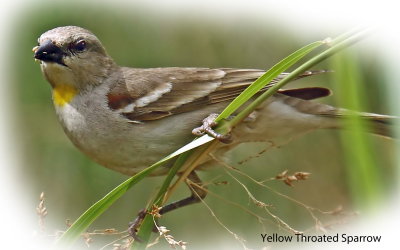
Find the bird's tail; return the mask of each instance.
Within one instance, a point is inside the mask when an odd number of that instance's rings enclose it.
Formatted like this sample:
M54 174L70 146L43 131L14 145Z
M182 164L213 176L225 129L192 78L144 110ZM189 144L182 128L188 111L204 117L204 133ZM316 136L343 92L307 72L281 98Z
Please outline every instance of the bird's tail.
M360 112L356 112L343 109L337 109L335 114L327 114L328 117L337 118L341 120L338 124L339 124L337 128L343 128L341 129L351 128L351 125L347 125L346 121L351 121L351 117L358 117L362 127L366 129L366 131L374 134L390 138L394 138L394 126L400 122L399 117L370 113Z
M321 113L319 115L331 118L335 118L336 122L334 126L330 127L331 128L350 129L354 129L356 125L355 125L354 121L357 121L357 128L363 128L368 132L374 134L386 137L393 138L395 137L394 128L400 121L399 117L387 115L383 115L371 113L359 112L350 111L345 109L335 109L334 112L330 112L325 114Z
M331 93L329 89L314 87L310 88L292 89L280 90L279 94L284 103L302 113L311 114L323 118L322 120L316 121L320 128L346 129L353 127L348 125L352 121L351 117L359 117L361 122L361 126L365 128L368 132L379 135L392 138L394 137L394 126L400 125L400 118L393 116L362 112L357 112L339 108L336 108L326 104L310 101L311 100L326 96Z

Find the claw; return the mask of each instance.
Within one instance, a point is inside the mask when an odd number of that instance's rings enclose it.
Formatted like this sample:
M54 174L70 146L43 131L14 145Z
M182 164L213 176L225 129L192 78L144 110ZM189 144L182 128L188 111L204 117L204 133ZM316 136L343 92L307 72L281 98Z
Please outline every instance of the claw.
M196 135L197 136L201 136L205 134L207 134L212 137L219 140L220 141L227 144L232 142L231 136L229 133L225 135L218 133L214 130L213 129L217 124L215 121L219 114L213 113L204 119L203 118L203 122L202 126L195 128L192 130L192 134Z

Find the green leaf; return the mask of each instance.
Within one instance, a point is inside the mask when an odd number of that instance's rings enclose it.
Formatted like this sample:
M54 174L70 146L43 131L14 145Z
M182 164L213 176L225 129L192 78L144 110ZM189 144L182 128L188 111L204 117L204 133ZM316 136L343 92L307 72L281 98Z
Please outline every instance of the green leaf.
M371 139L366 132L372 125L353 112L348 112L343 123L349 130L341 133L341 137L347 166L345 169L349 188L351 189L355 207L375 209L377 202L384 194L382 190L382 181L379 170L381 166L378 166L376 156ZM338 99L342 106L350 110L355 110L359 111L364 109L368 103L365 94L364 83L359 66L360 63L354 53L342 52L335 57L332 63L334 67L338 71L335 75L335 82L342 83L346 82L346 85L341 84L335 84Z
M336 53L345 48L360 40L362 36L364 36L367 30L362 30L355 33L350 33L348 32L339 36L329 43L330 48L318 54L307 61L298 67L289 74L258 97L250 104L230 121L223 125L233 127L249 115L252 111L286 84L297 77L300 74L322 61Z
M64 246L71 246L73 242L77 240L80 236L91 224L94 220L104 212L118 199L133 186L157 168L171 159L179 155L192 149L200 146L213 140L214 138L204 135L179 149L173 153L159 161L135 175L122 183L93 205L78 218L71 226L61 237L56 244L60 244Z
M178 171L183 165L190 155L191 155L192 151L187 151L180 155L170 170L153 202L149 204L148 210L150 210L153 205L160 207L162 203L164 196L168 189L173 179ZM143 220L139 231L137 235L141 240L141 242L134 242L132 245L132 249L143 249L147 246L142 242L148 242L153 228L154 227L153 218L151 215L147 214Z
M323 44L325 43L321 41L316 41L294 52L288 56L275 65L260 77L247 88L228 105L221 113L217 118L216 121L219 121L228 117L232 114L241 106L265 86L282 73L297 62L306 55Z

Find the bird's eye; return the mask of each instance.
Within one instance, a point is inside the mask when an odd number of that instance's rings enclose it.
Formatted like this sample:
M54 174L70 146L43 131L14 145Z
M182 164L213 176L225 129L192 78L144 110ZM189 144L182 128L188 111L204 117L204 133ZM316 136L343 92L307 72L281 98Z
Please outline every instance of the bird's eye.
M86 49L86 41L82 40L78 40L80 41L75 42L72 47L77 51L82 51Z

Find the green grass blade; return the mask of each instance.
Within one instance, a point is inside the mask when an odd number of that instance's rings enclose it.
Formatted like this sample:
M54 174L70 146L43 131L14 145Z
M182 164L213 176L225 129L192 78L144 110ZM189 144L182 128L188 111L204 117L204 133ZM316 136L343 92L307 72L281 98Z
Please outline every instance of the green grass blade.
M353 112L349 112L345 122L348 131L342 132L341 137L347 166L345 169L349 187L351 191L355 208L373 209L382 193L382 185L378 166L371 139L365 131L368 131L369 124ZM367 102L361 76L358 65L359 63L355 55L348 52L342 52L335 57L333 61L333 67L338 70L335 75L337 96L342 106L350 110L364 110Z
M365 30L354 29L338 36L334 39L330 41L329 37L323 41L317 41L307 45L300 49L294 52L282 60L266 72L248 87L227 106L216 119L217 122L228 117L232 114L255 94L259 91L270 82L305 56L323 44L328 44L333 47L330 50L337 51L339 46L340 47L344 45L342 43L348 39L353 40L354 36L358 36L365 33ZM286 84L289 80L293 80L297 75L293 76L295 77L291 77L283 83ZM273 91L276 92L276 90L283 86L283 84L280 85L276 84L280 87L275 87ZM302 71L295 71L298 75L304 72L306 69ZM311 64L307 64L307 69L311 67ZM326 54L330 54L329 50ZM321 60L321 61L326 58L326 57ZM316 63L312 64L315 65Z
M257 107L268 98L278 91L282 87L294 79L300 74L304 72L315 65L328 58L334 54L358 41L365 35L366 31L364 30L355 33L344 33L347 35L342 35L335 39L330 48L324 51L313 57L301 65L294 70L284 78L274 85L272 86L258 97L250 104L230 121L223 125L233 127L241 121L251 113Z
M316 41L301 48L279 62L270 69L260 77L247 88L226 107L217 118L216 121L219 121L230 116L232 114L241 106L270 82L278 76L283 72L293 65L306 55L320 46L325 43L321 41Z
M158 207L162 206L162 203L164 196L168 189L173 179L176 175L178 171L185 162L189 157L193 151L187 151L179 156L173 166L170 170L154 200L147 209L148 211L153 204ZM143 242L148 242L150 238L151 233L154 226L153 220L153 216L147 214L141 224L140 229L137 236L141 239L141 242L137 242L135 241L132 245L132 249L144 249L148 245Z
M206 135L195 140L179 149L173 153L147 168L122 183L115 188L105 196L94 204L77 219L71 226L60 238L57 243L63 246L71 246L73 242L77 240L80 236L89 227L92 222L104 212L118 199L127 191L133 186L157 168L173 158L192 149L200 146L215 139Z
M253 109L268 97L272 95L290 81L308 69L346 47L358 41L367 31L365 30L359 30L353 29L353 30L342 34L330 41L326 39L323 41L318 41L310 44L294 52L274 66L259 78L247 88L226 107L216 119L217 122L222 120L228 117L247 101L256 93L280 74L293 65L306 55L323 44L329 44L331 47L308 61L294 71L279 82L263 93L263 97L249 105L248 110ZM246 111L240 113L242 113L235 117L235 121L225 124L226 126L235 125L250 114ZM228 131L230 129L220 125L220 130L216 130L221 133Z
M72 244L75 240L79 238L82 233L86 230L93 221L105 211L119 198L131 187L142 179L150 173L155 167L151 168L147 168L146 171L141 172L125 181L115 188L105 196L94 204L77 219L71 226L62 236L58 241L57 244L60 244L64 246L68 246Z

